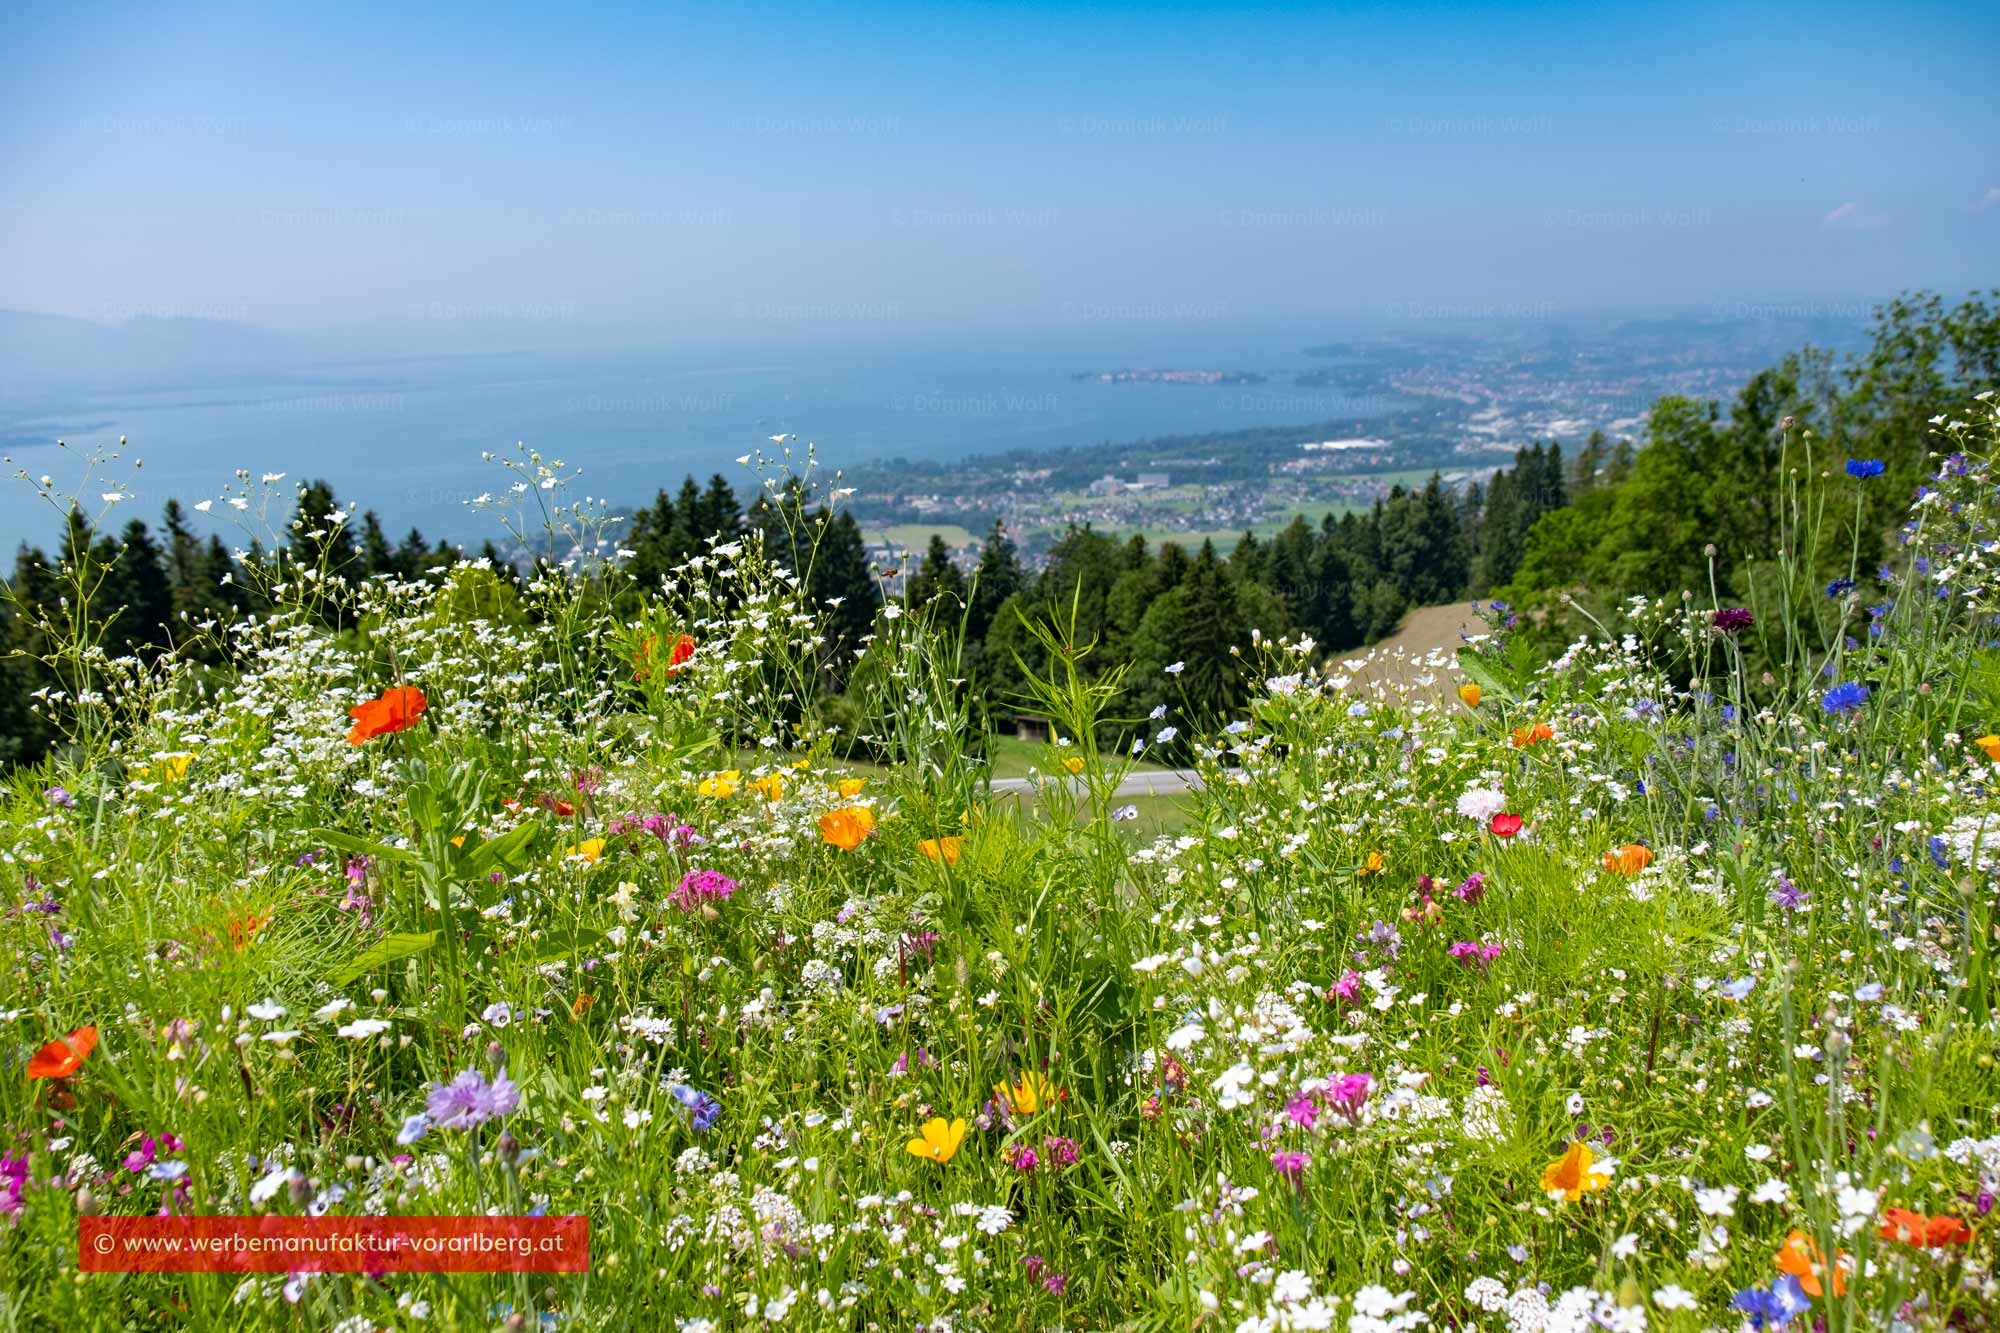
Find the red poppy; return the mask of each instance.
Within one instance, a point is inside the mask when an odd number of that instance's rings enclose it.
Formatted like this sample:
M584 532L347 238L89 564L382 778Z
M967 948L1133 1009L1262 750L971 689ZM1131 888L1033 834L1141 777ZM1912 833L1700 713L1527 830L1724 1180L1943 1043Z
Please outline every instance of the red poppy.
M1490 831L1496 836L1502 838L1511 838L1521 830L1524 821L1522 816L1509 813L1495 814L1490 822Z
M683 664L693 656L697 646L693 637L682 633L677 638L671 650L666 671L668 675L676 675ZM657 641L656 636L648 636L641 644L634 658L636 665L635 680L644 680L650 673L650 660Z
M365 702L350 709L348 715L356 721L348 736L348 743L359 746L373 737L408 730L426 709L427 701L423 693L415 687L401 686L388 689L377 699Z
M1878 1233L1882 1238L1903 1243L1921 1249L1930 1249L1967 1244L1972 1238L1971 1229L1964 1219L1949 1215L1930 1217L1901 1208L1891 1208L1885 1211L1885 1220Z
M64 1079L74 1075L97 1044L99 1031L92 1025L75 1029L65 1037L44 1045L28 1062L27 1075L30 1080L47 1078Z

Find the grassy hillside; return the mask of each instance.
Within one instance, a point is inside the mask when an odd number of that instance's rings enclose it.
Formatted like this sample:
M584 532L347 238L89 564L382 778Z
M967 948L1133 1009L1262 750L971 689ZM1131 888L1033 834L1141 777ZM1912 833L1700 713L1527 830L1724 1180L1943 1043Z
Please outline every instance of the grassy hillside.
M1437 689L1322 661L1304 641L1242 646L1255 698L1191 746L1201 790L1131 812L1115 792L1131 768L1098 748L1105 692L1060 673L1026 688L1075 754L1078 780L1011 797L989 791L951 646L917 615L881 621L860 712L886 763L846 770L811 707L821 615L752 543L720 548L658 599L612 614L581 566L503 598L487 569L347 589L279 567L280 613L229 630L224 666L115 664L57 633L47 649L73 686L45 703L70 738L57 761L13 777L0 810L0 941L0 1323L8 1327L379 1328L1472 1329L1981 1328L1995 1306L1995 936L1994 420L1957 427L1880 588L1833 589L1834 632L1803 638L1787 599L1829 595L1779 579L1754 606L1719 608L1670 590L1631 611L1636 632L1530 663L1502 626L1424 644ZM586 1217L587 1273L85 1273L79 1219L102 1215ZM1785 514L1852 500L1853 477L1797 475ZM1814 528L1786 527L1786 550L1810 570Z

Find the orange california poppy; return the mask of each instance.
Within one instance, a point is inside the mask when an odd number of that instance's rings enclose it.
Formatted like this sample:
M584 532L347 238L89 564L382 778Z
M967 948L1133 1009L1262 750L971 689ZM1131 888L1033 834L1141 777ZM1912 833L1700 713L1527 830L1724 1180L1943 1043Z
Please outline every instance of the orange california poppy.
M1479 707L1483 696L1481 687L1475 683L1467 683L1458 687L1457 694L1467 707L1475 709Z
M1510 733L1510 744L1516 748L1524 748L1552 738L1554 734L1553 728L1544 722L1516 728Z
M1623 875L1636 875L1645 869L1654 859L1650 849L1641 844L1629 843L1605 853L1601 861L1605 869Z
M855 850L874 828L875 820L872 810L865 806L853 805L834 810L822 816L818 822L824 842L846 851Z
M1356 872L1360 876L1365 876L1373 874L1381 874L1385 872L1385 860L1382 852L1378 850L1368 852L1363 866Z
M1891 1208L1885 1211L1885 1220L1879 1231L1880 1237L1922 1249L1930 1249L1967 1244L1973 1235L1964 1218L1947 1215L1931 1217L1900 1208Z
M573 1018L579 1018L595 1004L594 997L589 992L579 992L574 999L570 1007Z
M1990 760L2000 764L2000 735L1988 734L1976 738L1973 744L1982 750Z
M73 1031L63 1038L47 1043L28 1061L27 1074L29 1079L65 1079L75 1074L98 1042L98 1030L93 1026L84 1026Z
M365 702L350 709L348 715L356 721L348 736L348 743L358 746L375 737L409 729L426 709L428 700L416 687L400 686L385 690L379 698Z
M1778 1271L1795 1276L1806 1295L1816 1298L1823 1296L1821 1275L1825 1267L1821 1253L1813 1242L1802 1230L1792 1229L1774 1259ZM1845 1271L1849 1265L1849 1257L1843 1252L1838 1252L1832 1276L1832 1285L1835 1297L1845 1296Z
M1574 1141L1569 1147L1562 1158L1546 1166L1541 1181L1543 1191L1552 1197L1558 1196L1569 1202L1579 1201L1583 1194L1608 1187L1612 1178L1606 1170L1594 1166L1594 1154L1584 1141Z
M927 858L950 865L955 865L959 862L962 852L962 839L957 836L947 836L939 839L923 839L918 844L918 850Z

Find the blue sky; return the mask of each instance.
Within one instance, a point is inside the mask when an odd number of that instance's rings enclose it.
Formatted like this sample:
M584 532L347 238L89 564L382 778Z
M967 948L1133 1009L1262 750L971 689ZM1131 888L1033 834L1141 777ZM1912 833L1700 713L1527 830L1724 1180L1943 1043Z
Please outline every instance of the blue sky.
M1035 327L1098 318L1236 318L1492 305L1567 308L1869 299L1918 285L1957 290L1993 282L2000 248L2000 102L1990 79L2000 5L1306 6L796 5L550 8L491 5L196 6L10 5L0 33L0 307L105 317L134 313L206 315L296 329L525 324L641 329L686 339L769 324Z

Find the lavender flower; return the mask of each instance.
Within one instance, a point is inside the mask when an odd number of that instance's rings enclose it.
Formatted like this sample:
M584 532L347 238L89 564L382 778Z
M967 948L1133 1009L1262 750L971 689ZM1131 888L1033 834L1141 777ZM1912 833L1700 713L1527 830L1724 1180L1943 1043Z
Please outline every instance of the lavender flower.
M490 1084L477 1069L466 1069L450 1082L433 1084L427 1099L426 1108L432 1124L443 1129L470 1130L489 1120L510 1114L518 1108L519 1094L503 1067Z

